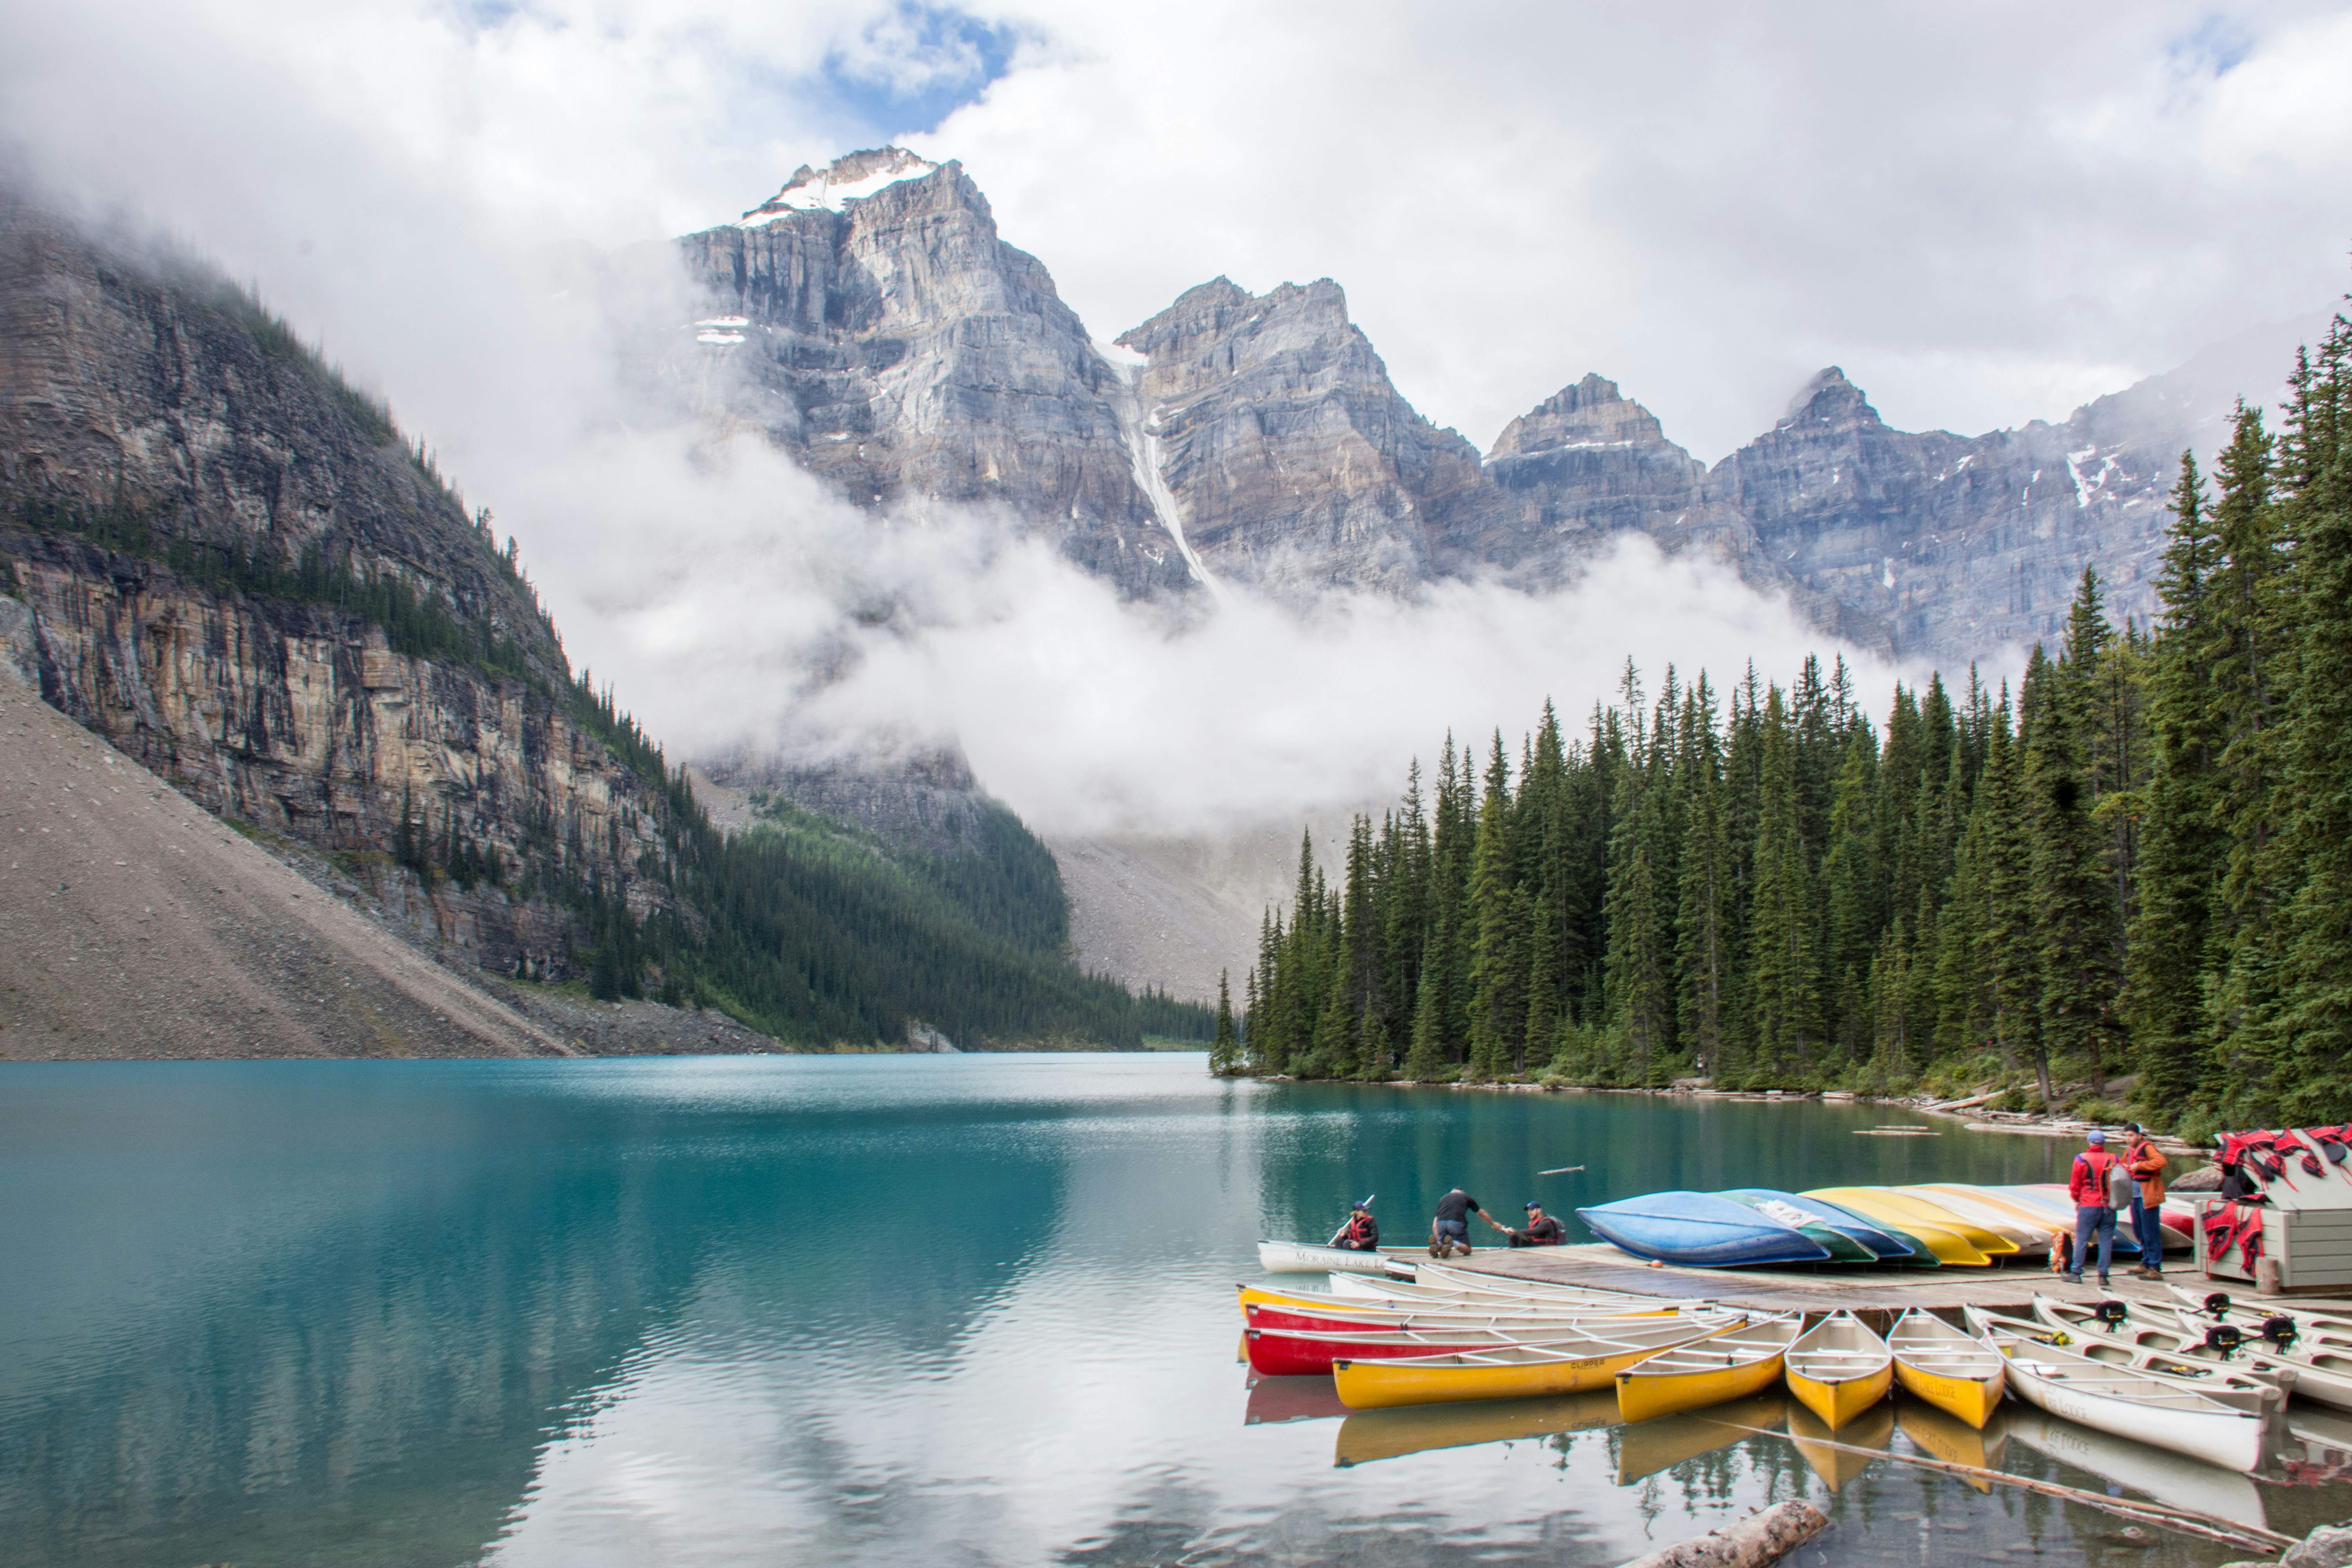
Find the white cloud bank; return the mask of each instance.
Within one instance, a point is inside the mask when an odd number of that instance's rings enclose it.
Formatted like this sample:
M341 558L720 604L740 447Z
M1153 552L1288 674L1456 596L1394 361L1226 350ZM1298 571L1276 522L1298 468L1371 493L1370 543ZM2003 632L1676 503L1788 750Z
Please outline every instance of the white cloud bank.
M656 239L742 211L795 167L882 138L843 109L844 82L929 90L960 68L906 5L548 0L480 9L427 0L326 7L278 0L4 0L0 142L55 192L172 231L248 279L374 386L520 540L572 647L680 752L741 731L812 725L883 734L959 732L989 783L1045 826L1221 820L1391 793L1404 759L1444 731L1522 730L1547 692L1573 714L1612 686L1621 659L1784 676L1814 637L1706 568L1621 555L1579 593L1546 602L1453 587L1413 605L1350 599L1303 625L1247 604L1172 628L1114 605L1098 585L969 520L873 533L770 453L698 456L680 433L632 432L603 347L543 279L566 250ZM1975 429L2066 409L2255 321L2308 312L2340 291L2352 199L2352 19L2340 5L2282 0L2213 16L2174 0L2126 8L1564 5L1125 7L1025 0L972 9L1019 39L1008 73L913 145L967 162L1012 241L1041 255L1097 335L1108 337L1218 271L1255 289L1332 275L1410 398L1483 445L1507 418L1591 368L1613 375L1710 458L1769 425L1807 374L1839 362L1896 424ZM890 594L910 607L878 627L856 614Z

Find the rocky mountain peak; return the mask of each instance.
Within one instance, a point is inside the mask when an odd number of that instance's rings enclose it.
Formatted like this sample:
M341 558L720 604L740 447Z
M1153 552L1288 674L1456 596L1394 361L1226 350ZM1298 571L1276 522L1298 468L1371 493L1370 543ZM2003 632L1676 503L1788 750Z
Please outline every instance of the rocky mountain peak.
M841 212L846 203L861 200L891 184L929 175L943 166L895 145L850 153L820 170L807 164L801 165L774 197L742 215L740 225L747 227L761 226L794 212L823 211Z
M1488 459L1580 447L1612 447L1664 442L1662 424L1643 406L1622 396L1616 383L1590 373L1579 382L1561 390L1506 427L1488 454Z
M1832 365L1815 374L1796 395L1778 426L1784 429L1801 425L1844 428L1882 426L1883 422L1863 391L1847 379L1840 367Z

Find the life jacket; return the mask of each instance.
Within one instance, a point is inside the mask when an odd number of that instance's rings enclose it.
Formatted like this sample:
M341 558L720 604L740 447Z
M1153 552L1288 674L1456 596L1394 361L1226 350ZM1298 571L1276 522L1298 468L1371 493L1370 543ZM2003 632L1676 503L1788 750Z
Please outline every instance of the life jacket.
M2290 1129L2282 1131L2273 1135L2273 1148L2282 1155L2292 1153L2296 1156L2301 1166L2310 1175L2322 1175L2326 1173L2325 1167L2311 1146Z
M1378 1239L1377 1221L1369 1214L1360 1212L1352 1215L1343 1233L1341 1244L1359 1250L1376 1250Z
M2078 1206L2109 1207L2108 1180L2110 1172L2116 1163L2115 1157L2103 1150L2096 1152L2085 1151L2076 1155L2074 1167L2070 1173L2070 1195Z
M2204 1217L2207 1260L2224 1261L2232 1251L2237 1251L2247 1272L2255 1272L2262 1255L2263 1209L2258 1205L2232 1202L2223 1204Z

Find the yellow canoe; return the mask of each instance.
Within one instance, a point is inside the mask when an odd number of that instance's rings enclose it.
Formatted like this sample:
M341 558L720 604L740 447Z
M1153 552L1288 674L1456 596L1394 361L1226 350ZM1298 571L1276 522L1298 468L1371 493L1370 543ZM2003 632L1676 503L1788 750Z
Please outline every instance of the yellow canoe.
M1802 1327L1801 1314L1790 1314L1753 1322L1741 1329L1706 1341L1662 1352L1615 1375L1618 1412L1626 1422L1637 1422L1747 1397L1770 1387L1782 1377L1784 1354Z
M1902 1315L1885 1340L1894 1359L1895 1378L1911 1394L1981 1430L2004 1397L2006 1361L2000 1352L1926 1311L1914 1309Z
M1520 1345L1427 1356L1363 1360L1334 1359L1333 1376L1341 1401L1353 1410L1459 1401L1554 1395L1610 1387L1617 1373L1659 1352L1732 1331L1748 1321L1742 1318L1704 1326L1668 1321L1651 1328L1611 1327L1604 1336L1596 1331L1581 1344Z
M2047 1254L2056 1226L2015 1201L1995 1194L1980 1194L1958 1184L1916 1184L1894 1188L1897 1195L1912 1197L1948 1211L1956 1217L2011 1240L2023 1255Z
M1944 1265L1989 1267L1993 1255L2017 1252L2016 1244L1958 1218L1948 1211L1919 1199L1902 1196L1881 1188L1843 1187L1814 1190L1805 1194L1843 1206L1868 1219L1876 1219L1899 1228L1923 1241Z
M1785 1378L1791 1393L1833 1432L1885 1400L1892 1386L1895 1363L1885 1342L1849 1312L1842 1310L1826 1317L1794 1341L1785 1353Z

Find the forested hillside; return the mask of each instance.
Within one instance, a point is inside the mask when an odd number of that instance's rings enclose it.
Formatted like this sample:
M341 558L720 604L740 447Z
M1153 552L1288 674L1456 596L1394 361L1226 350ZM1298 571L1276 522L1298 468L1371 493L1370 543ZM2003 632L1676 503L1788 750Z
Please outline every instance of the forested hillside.
M1514 758L1496 734L1483 765L1447 739L1431 798L1416 768L1397 809L1356 824L1339 885L1328 885L1305 849L1288 919L1269 913L1231 1069L1311 1076L1443 1078L1554 1073L1580 1082L1643 1084L1696 1073L1729 1084L1885 1089L2011 1075L2030 1100L2135 1074L2137 1103L2185 1129L2319 1122L2352 1109L2352 330L2340 316L2317 352L2300 360L2282 432L2242 406L2211 486L2183 456L2155 627L2108 623L2096 574L2086 571L2061 646L2036 647L2016 693L1966 681L1898 689L1882 727L1858 709L1844 668L1809 660L1785 689L1748 670L1727 692L1667 670L1653 700L1629 664L1621 696L1571 741L1549 708Z
M955 854L908 858L804 825L730 838L718 831L658 745L569 658L509 541L499 547L487 511L467 509L428 452L258 300L195 260L88 236L0 188L0 330L13 374L0 386L0 592L22 603L23 647L5 650L37 681L43 699L224 818L328 856L387 920L437 952L520 981L586 981L596 995L701 999L786 1042L894 1046L919 1021L967 1044L1141 1045L1144 1033L1207 1038L1210 1013L1085 975L1066 953L1066 905L1049 853L1001 808Z

